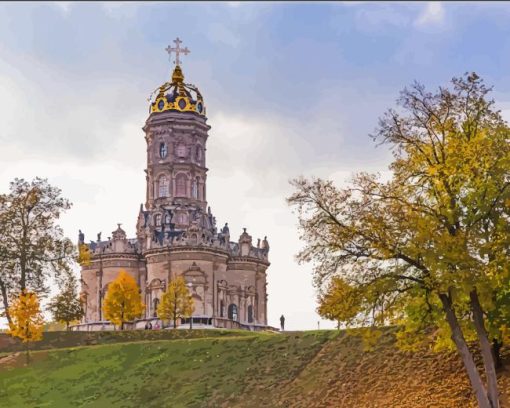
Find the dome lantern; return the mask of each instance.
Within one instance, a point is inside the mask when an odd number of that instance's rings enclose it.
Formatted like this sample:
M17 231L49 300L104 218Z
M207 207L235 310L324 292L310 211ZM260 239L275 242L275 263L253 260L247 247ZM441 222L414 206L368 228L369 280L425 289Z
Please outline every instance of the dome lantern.
M173 42L177 45L173 47L168 46L165 50L171 55L172 51L176 54L176 58L174 62L175 66L172 76L171 82L167 82L162 85L155 91L154 91L149 99L150 103L149 114L169 111L188 112L204 116L206 115L206 111L202 96L197 87L192 84L184 83L184 75L180 66L181 62L179 58L181 53L185 55L189 54L190 50L186 47L181 49L180 44L183 42L178 38Z

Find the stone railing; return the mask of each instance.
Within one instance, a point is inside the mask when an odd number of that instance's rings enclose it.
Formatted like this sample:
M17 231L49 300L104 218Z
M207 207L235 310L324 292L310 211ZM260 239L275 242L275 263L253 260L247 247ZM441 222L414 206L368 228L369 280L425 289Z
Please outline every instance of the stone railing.
M267 325L252 323L253 324L243 323L226 318L202 316L194 316L192 326L198 328L205 328L240 329L254 331L270 330L279 331L275 328ZM144 330L149 322L153 329L167 329L172 328L172 321L164 324L158 317L153 317L124 323L124 330ZM96 322L84 323L71 326L71 331L110 331L115 330L115 326L108 321ZM181 323L180 318L177 324L178 328L188 328L189 324L187 319Z

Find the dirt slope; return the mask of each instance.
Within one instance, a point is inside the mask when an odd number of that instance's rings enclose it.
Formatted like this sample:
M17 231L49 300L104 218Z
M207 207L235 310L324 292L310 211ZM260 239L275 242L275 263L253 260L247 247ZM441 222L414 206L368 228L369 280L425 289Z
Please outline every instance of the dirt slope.
M283 388L275 406L284 407L320 407L409 408L465 408L477 406L470 388L468 379L461 362L456 353L440 354L429 352L407 353L396 350L392 335L385 335L373 351L363 353L360 339L350 336L341 336L326 343L324 347L297 377ZM500 389L504 392L502 408L510 408L509 400L510 390L510 373L507 368L500 373ZM507 367L510 367L510 353L508 348L505 353Z

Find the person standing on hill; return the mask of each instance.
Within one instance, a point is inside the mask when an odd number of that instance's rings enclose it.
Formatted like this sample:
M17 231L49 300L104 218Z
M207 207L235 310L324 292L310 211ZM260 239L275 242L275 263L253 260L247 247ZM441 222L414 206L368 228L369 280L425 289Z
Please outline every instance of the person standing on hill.
M285 319L284 315L282 314L280 318L281 330L284 331Z

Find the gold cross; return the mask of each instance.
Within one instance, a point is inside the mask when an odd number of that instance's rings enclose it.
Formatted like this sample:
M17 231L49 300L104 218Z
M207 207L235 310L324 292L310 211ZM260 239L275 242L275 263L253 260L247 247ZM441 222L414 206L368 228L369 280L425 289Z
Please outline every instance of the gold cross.
M177 39L173 41L176 45L176 47L171 47L170 45L165 49L168 53L170 57L172 52L175 52L176 56L176 60L173 62L177 65L180 65L180 61L179 56L181 52L185 55L186 55L191 52L190 51L187 47L183 48L180 48L180 44L183 42L177 37Z

